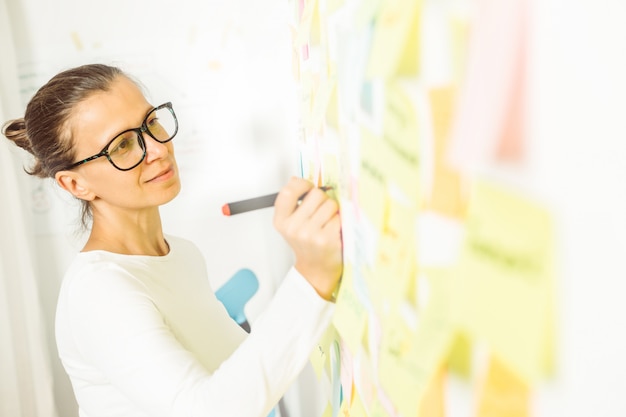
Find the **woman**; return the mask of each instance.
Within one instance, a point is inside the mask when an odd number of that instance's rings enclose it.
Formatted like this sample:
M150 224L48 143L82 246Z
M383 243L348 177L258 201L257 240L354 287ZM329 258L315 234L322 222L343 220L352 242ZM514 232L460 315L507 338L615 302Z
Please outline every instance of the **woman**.
M33 96L23 118L5 123L3 135L34 155L35 162L29 174L56 179L56 184L83 202L83 222L91 217L91 228L86 244L67 271L59 295L56 319L56 336L59 355L73 385L81 417L144 416L208 416L265 417L309 359L311 351L329 323L333 308L331 298L342 272L340 220L336 203L307 181L293 177L280 192L275 203L274 225L294 251L295 262L269 305L249 336L230 318L209 287L204 261L196 246L184 239L164 234L158 207L172 200L181 190L172 142L179 128L171 103L155 106L147 101L136 83L117 68L103 65L86 65L57 74Z

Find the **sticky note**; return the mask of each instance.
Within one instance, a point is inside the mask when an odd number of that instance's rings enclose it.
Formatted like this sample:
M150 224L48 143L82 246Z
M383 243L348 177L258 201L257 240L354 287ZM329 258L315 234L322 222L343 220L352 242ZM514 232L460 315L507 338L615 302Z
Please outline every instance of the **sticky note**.
M84 48L84 46L80 36L76 31L70 33L71 38L75 47L77 51L82 51Z
M428 385L442 364L452 339L451 329L435 310L425 310L417 317L416 328L412 329L413 323L405 317L403 312L395 310L384 321L381 345L379 372L380 383L401 415L417 415L420 404L428 389Z
M309 116L306 120L306 127L307 131L316 131L322 128L328 109L334 94L336 81L334 77L325 77L327 76L321 78L321 79L315 90L312 92L311 111Z
M452 55L451 59L454 78L453 80L455 85L460 85L466 70L466 63L468 48L468 44L470 29L470 19L467 13L461 13L458 11L454 11L449 14L448 21L449 32L451 37L452 49Z
M447 367L450 372L462 377L467 380L469 380L471 369L472 341L463 331L458 331L454 336L449 355L447 359Z
M376 227L380 227L384 203L381 198L390 190L397 190L409 203L417 207L419 203L420 189L420 180L419 137L416 112L409 99L399 86L390 83L385 95L386 101L382 135L377 135L368 129L362 127L360 145L361 163L359 177L359 181L363 181L363 187L359 186L359 194L367 204L367 208Z
M420 139L419 135L417 113L406 89L410 88L394 82L388 82L385 87L385 105L384 112L381 156L385 157L388 163L387 170L387 178L389 182L397 185L404 193L411 202L418 203L420 176L419 170L420 166Z
M353 357L354 386L355 385L354 393L359 399L366 410L370 410L377 392L373 371L373 361L363 348Z
M377 397L374 401L368 417L391 417L397 415L392 409L391 411L382 403L381 399Z
M368 77L374 77L391 78L397 75L410 76L416 75L418 70L420 54L419 41L419 34L421 11L421 0L388 0L383 2L378 14L375 19L375 27L367 70Z
M340 366L340 370L341 392L343 401L350 405L351 405L354 392L354 381L353 358L353 354L346 349L345 343L341 342L339 344L341 362Z
M321 159L321 184L328 187L333 187L325 193L337 202L341 202L341 181L342 177L340 172L339 159L336 151L332 151L324 150Z
M445 371L442 366L434 375L429 384L425 394L422 398L417 416L418 417L446 417L445 408Z
M387 167L390 162L385 156L380 153L382 146L380 139L373 136L366 130L362 130L360 150L361 150L358 180L358 193L357 191L358 204L362 212L366 214L376 230L380 230L384 216L384 212L388 190L387 181Z
M359 30L367 26L371 25L379 13L381 5L383 4L383 0L363 0L358 2L356 9L354 13L354 27Z
M326 109L325 118L326 125L331 127L335 129L339 129L339 115L338 100L336 82L335 82L330 95ZM328 72L334 75L334 69L329 68ZM329 62L329 65L333 64Z
M314 22L314 17L317 13L318 4L317 0L306 0L303 6L298 27L297 34L295 41L296 47L301 47L308 44L309 42L313 24Z
M512 417L530 417L530 390L528 384L510 370L501 360L494 356L492 356L489 361L487 373L480 391L478 401L477 417L499 417L503 416Z
M312 117L313 101L315 96L315 92L319 82L319 78L310 72L306 71L300 74L300 81L301 91L299 108L304 126L309 126L312 122Z
M456 89L450 86L434 88L429 91L428 96L432 116L433 142L433 164L432 183L430 189L430 194L426 204L427 209L455 218L464 218L467 203L466 197L462 191L462 180L460 172L449 163L447 157L450 130L453 118Z
M350 406L349 415L351 417L368 417L368 415L361 399L357 392L355 392Z
M330 404L330 402L328 402L321 417L333 417L332 412L332 408Z
M382 223L377 242L377 248L375 262L366 278L373 305L380 309L382 304L395 304L411 298L410 290L417 266L416 236L415 232L416 216L416 210L413 206L407 205L389 197L386 204Z
M336 329L332 326L329 327L316 346L310 356L311 364L318 379L322 377L325 370L328 374L330 370L330 354L331 344L339 338Z
M457 113L451 131L451 145L449 155L455 166L465 171L475 172L486 163L496 160L511 162L519 162L523 159L525 119L522 111L526 105L522 87L526 74L526 52L529 36L528 26L529 2L522 0L501 1L497 0L481 0L476 2L476 16L472 23L470 42L468 52L466 69L458 99ZM494 59L498 64L494 66Z
M341 286L338 293L335 310L333 318L333 324L350 351L354 354L358 352L361 346L364 332L367 320L367 311L355 291L353 284L353 277L351 265L347 264L344 267Z
M471 368L472 341L468 335L456 326L454 314L455 269L454 267L425 267L421 266L418 278L417 297L420 305L427 311L426 318L435 317L448 332L449 342L448 349L445 353L444 362L447 370L469 380Z
M474 339L483 341L516 372L528 381L535 381L547 372L545 368L547 323L553 323L553 289L554 239L551 215L545 208L520 194L502 186L482 180L476 182L471 194L467 223L466 239L461 253L455 280L454 293L455 321Z

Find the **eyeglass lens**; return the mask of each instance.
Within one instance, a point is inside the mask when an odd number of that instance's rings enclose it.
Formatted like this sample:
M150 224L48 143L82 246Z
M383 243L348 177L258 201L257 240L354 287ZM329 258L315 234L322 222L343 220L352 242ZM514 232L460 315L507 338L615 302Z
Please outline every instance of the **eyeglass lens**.
M117 167L122 170L131 168L137 165L144 157L145 145L144 141L136 130L123 132L112 141L107 149L108 156L112 163ZM155 110L150 113L145 120L148 131L147 133L159 142L167 142L176 134L177 126L175 117L169 108L164 107Z

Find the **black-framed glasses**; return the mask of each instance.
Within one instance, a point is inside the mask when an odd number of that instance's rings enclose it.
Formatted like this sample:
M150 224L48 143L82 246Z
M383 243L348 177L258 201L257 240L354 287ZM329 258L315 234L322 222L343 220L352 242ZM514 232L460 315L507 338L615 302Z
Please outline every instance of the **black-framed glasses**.
M139 165L145 158L146 154L146 145L143 136L144 132L161 144L171 141L177 133L178 129L178 121L170 101L151 110L143 121L140 127L126 130L117 135L98 153L80 161L74 163L64 170L69 170L103 156L105 156L114 167L122 171L127 171L132 169Z

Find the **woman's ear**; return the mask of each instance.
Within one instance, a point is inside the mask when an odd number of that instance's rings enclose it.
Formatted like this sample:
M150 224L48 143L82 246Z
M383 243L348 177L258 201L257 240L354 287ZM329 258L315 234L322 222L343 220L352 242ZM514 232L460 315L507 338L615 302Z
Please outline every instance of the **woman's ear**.
M91 201L95 198L95 194L90 190L86 183L80 175L71 171L60 171L55 174L55 179L59 186L73 195L77 198L87 201Z

